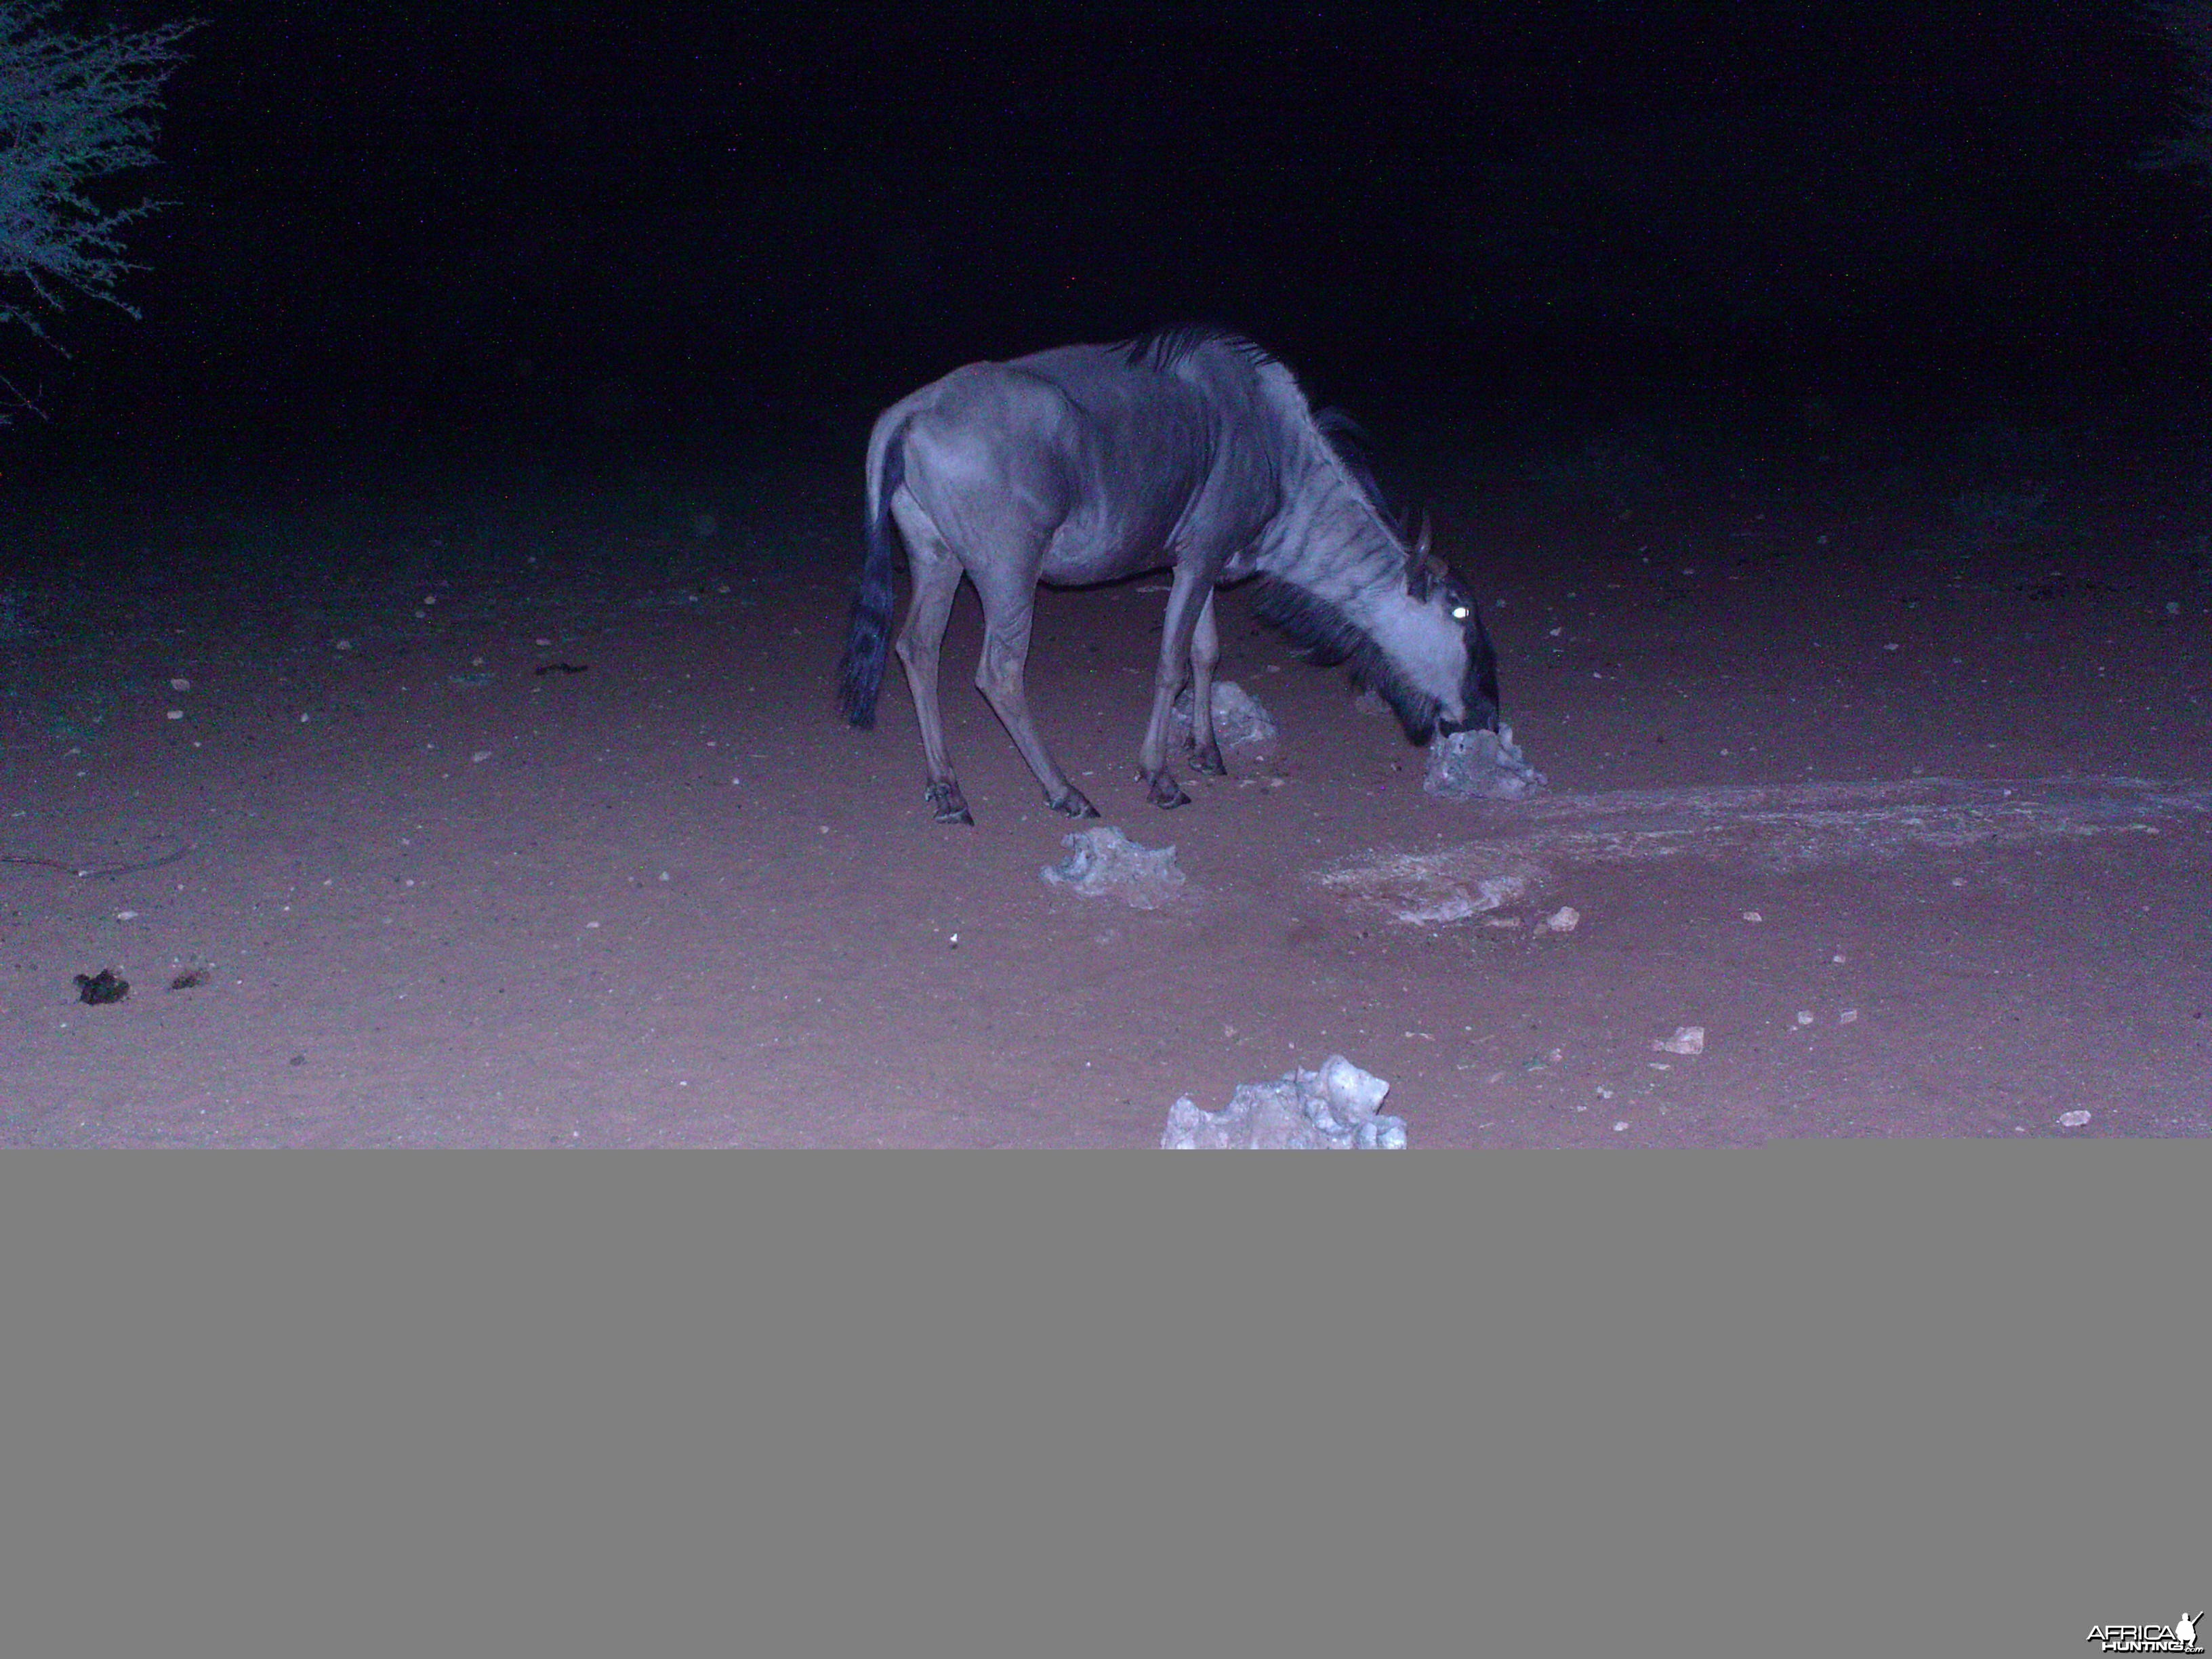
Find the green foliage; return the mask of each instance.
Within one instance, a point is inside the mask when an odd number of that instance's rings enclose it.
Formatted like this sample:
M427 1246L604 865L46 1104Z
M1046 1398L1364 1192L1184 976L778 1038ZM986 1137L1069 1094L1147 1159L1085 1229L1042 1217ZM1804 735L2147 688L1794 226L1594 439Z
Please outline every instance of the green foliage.
M2166 33L2182 53L2186 79L2181 107L2188 131L2154 147L2140 162L2145 167L2187 169L2200 175L2199 183L2212 176L2212 0L2153 0L2148 10L2152 20Z
M179 43L195 25L183 21L139 33L71 33L48 27L58 6L0 0L0 321L18 323L44 338L40 310L63 310L64 292L72 291L131 310L116 287L131 266L124 256L124 229L161 204L149 200L104 207L88 191L98 180L155 163L154 143L163 87L180 59Z

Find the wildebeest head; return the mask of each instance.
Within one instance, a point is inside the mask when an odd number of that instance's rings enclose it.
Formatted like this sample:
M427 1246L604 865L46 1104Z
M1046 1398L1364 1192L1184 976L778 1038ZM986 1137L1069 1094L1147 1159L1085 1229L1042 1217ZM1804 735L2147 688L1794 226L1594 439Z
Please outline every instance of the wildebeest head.
M1437 732L1447 734L1478 728L1495 732L1498 729L1500 705L1495 651L1481 618L1476 597L1443 560L1431 550L1429 526L1424 519L1407 559L1407 592L1415 604L1429 608L1457 635L1463 664L1458 690L1459 713L1453 714L1449 698L1438 698L1430 732L1407 730L1416 741L1425 742Z

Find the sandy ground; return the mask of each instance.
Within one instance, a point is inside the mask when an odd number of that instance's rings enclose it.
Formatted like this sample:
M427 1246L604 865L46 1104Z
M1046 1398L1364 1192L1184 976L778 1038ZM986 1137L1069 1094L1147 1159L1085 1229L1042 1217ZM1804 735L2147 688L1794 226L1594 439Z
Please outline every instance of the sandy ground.
M1285 732L1170 814L1146 805L1133 774L1163 595L1157 579L1042 600L1030 682L1042 730L1111 825L1175 854L1187 885L1158 910L1053 890L1039 879L1066 835L966 678L978 622L964 597L948 644L948 725L975 829L928 821L912 709L895 667L873 733L841 724L830 684L857 557L857 464L822 451L688 490L632 474L589 510L522 477L471 502L396 483L347 498L264 477L250 507L205 489L17 526L32 560L1 613L0 1141L16 1146L1152 1146L1178 1095L1218 1109L1235 1088L1340 1054L1387 1079L1413 1146L1743 1146L1779 1136L2199 1136L2212 1131L2210 583L2175 511L2119 483L2049 514L2020 495L1957 508L1858 483L1644 501L1476 460L1428 476L1440 537L1492 605L1510 720L1551 791L1528 805L1450 804L1423 793L1421 752L1224 596L1224 676L1261 697ZM108 969L131 984L119 1002L81 1002L74 977ZM1494 910L1472 908L1498 874L1526 884ZM1700 1053L1654 1046L1701 1027Z

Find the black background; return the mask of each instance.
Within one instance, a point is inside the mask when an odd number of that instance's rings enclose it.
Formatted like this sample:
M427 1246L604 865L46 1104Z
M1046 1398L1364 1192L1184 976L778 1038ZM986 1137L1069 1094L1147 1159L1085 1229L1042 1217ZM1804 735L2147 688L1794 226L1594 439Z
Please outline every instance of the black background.
M884 403L956 363L1195 318L1243 327L1354 405L1515 421L1532 405L1664 412L1689 400L1825 398L1841 407L1942 409L1993 396L2169 411L2193 398L2203 362L2205 215L2190 178L2138 163L2181 125L2187 68L2142 12L2111 3L1436 5L932 4L805 8L354 3L216 7L173 84L151 191L175 203L136 235L137 324L84 301L53 323L72 360L14 341L16 376L58 418L11 439L60 453L193 439L218 446L443 435L732 430ZM143 27L166 14L111 7L112 20Z

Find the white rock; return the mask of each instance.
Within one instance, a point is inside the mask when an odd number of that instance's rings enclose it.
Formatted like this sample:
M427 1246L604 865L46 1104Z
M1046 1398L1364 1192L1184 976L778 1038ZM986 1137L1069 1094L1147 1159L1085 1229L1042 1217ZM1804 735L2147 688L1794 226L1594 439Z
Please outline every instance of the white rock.
M1072 849L1066 859L1040 872L1047 884L1066 887L1086 897L1114 894L1133 907L1144 909L1159 908L1187 879L1175 862L1175 846L1152 850L1131 841L1116 827L1105 826L1063 836L1063 844Z
M1210 699L1215 738L1223 747L1233 749L1259 746L1277 740L1280 732L1276 721L1261 703L1232 681L1217 680L1213 684ZM1194 689L1186 685L1171 710L1171 728L1179 741L1188 742L1193 726Z
M1228 1107L1218 1114L1200 1109L1187 1096L1173 1103L1161 1143L1164 1149L1403 1149L1407 1144L1404 1121L1376 1111L1389 1086L1387 1081L1364 1072L1340 1055L1331 1055L1319 1072L1294 1071L1271 1083L1238 1085Z
M1462 732L1437 736L1430 743L1424 787L1427 793L1448 799L1522 799L1542 790L1545 777L1530 764L1513 738L1510 726L1495 733L1486 731Z

